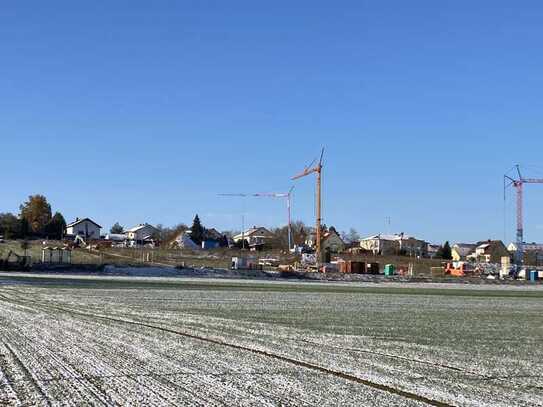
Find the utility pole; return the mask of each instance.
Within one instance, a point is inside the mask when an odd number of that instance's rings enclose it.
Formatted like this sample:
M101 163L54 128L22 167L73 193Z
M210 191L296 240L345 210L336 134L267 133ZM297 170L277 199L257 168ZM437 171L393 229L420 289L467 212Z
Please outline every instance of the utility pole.
M242 226L241 235L241 240L242 244L241 246L241 250L244 250L245 246L244 231L245 233L245 201L243 201L243 205L241 219L241 228ZM228 197L240 197L244 199L248 196L251 196L248 194L238 193L235 193L231 194L218 194L219 196Z
M518 179L510 177L508 174L504 175L504 201L506 190L509 186L513 186L516 190L516 201L517 207L516 220L517 224L516 231L516 241L517 249L515 255L515 261L518 266L522 264L524 249L524 218L523 214L524 188L524 184L543 184L543 179L537 178L524 178L520 170L520 165L515 166L518 175Z
M315 161L315 159L311 164L305 168L303 172L293 177L292 176L292 181L309 175L312 173L316 173L316 241L316 253L317 269L319 269L321 262L321 220L322 222L321 213L321 193L322 173L323 163L324 147L321 151L320 159L317 165L313 167L312 166Z

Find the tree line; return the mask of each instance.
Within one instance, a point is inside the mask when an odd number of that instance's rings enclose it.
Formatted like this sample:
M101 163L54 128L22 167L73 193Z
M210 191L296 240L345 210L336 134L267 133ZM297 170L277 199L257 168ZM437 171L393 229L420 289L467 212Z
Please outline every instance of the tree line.
M0 234L6 239L46 238L51 239L58 240L62 239L66 226L66 222L62 214L58 211L53 214L52 209L45 196L38 194L29 196L28 200L22 203L19 208L19 213L16 215L12 213L0 213Z

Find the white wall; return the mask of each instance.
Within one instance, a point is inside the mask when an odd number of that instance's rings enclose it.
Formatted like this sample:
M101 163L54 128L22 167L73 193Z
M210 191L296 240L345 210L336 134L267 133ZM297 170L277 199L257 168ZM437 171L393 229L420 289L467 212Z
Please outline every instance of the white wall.
M93 239L100 239L100 228L91 222L87 221L82 222L77 224L73 226L67 228L66 233L69 235L78 235L85 238L85 237Z
M140 229L135 232L129 232L127 237L131 240L143 240L143 238L147 236L152 235L158 230L151 225L146 225L146 226Z

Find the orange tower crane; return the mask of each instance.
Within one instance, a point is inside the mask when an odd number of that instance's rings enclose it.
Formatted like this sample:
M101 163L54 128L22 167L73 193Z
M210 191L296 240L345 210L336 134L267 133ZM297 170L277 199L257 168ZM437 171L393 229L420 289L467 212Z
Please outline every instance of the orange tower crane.
M324 147L321 151L320 159L317 165L313 166L315 159L311 164L305 168L303 172L291 178L295 180L307 176L313 173L316 173L316 255L317 267L319 268L321 261L321 218L321 184L323 163Z

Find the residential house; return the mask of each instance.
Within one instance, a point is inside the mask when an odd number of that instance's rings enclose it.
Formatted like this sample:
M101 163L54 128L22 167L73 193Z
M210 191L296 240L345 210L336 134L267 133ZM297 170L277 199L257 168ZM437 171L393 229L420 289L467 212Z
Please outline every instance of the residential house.
M523 243L523 258L524 264L532 266L539 266L543 265L543 244L538 244L534 242L530 243ZM517 243L511 243L508 247L508 251L513 255L517 252Z
M427 257L432 259L436 258L442 246L428 243L426 253L427 251Z
M428 244L426 241L414 238L415 237L405 235L404 233L400 233L397 238L399 245L399 254L402 255L422 257L426 257L427 255Z
M330 231L326 231L322 237L321 246L322 250L328 250L333 253L340 253L344 251L346 247L345 243L340 236L335 230Z
M87 240L91 239L96 240L100 239L100 232L102 227L98 224L89 218L80 219L76 217L76 220L70 224L66 225L65 236L69 238L73 238L78 237Z
M396 235L378 234L361 239L360 243L360 247L365 250L370 251L375 255L383 255L396 254L398 250L398 244L396 239Z
M205 239L208 240L214 240L219 241L223 239L223 234L214 228L209 228L211 229L205 229Z
M253 226L253 227L233 237L234 242L237 243L243 239L247 242L249 247L254 250L261 249L265 247L270 245L275 237L270 231L263 227L259 227Z
M346 244L335 230L331 229L323 232L321 238L321 250L324 251L328 250L332 253L340 253L346 250ZM316 234L312 231L305 242L306 246L311 248L315 248L316 244Z
M201 248L191 239L190 234L190 230L188 230L179 233L170 244L172 248L198 250Z
M125 247L127 244L127 237L125 233L117 234L109 233L105 235L105 241L110 243L112 245L110 246L119 247Z
M467 257L475 252L478 245L476 244L459 243L455 243L451 248L452 261L466 261Z
M428 243L422 240L401 233L391 235L381 234L370 236L365 238L360 241L360 246L365 250L371 251L376 255L400 255L418 256L422 257L427 255Z
M501 263L502 257L507 257L511 255L507 248L502 241L498 240L486 240L478 243L474 253L467 256L467 260L474 260L478 262L490 263L494 263L498 264Z
M159 233L159 230L155 227L149 224L145 223L146 224L140 224L132 228L127 230L125 233L129 246L133 246L149 244L155 244Z
M221 244L224 240L224 236L218 231L214 228L209 229L205 229L204 238L202 242L202 249L212 249L221 247Z
M523 245L523 249L526 253L526 251L543 252L543 244L538 244L534 242L530 243L524 243ZM510 253L515 253L517 250L517 243L511 243L508 247L508 251L512 252Z

